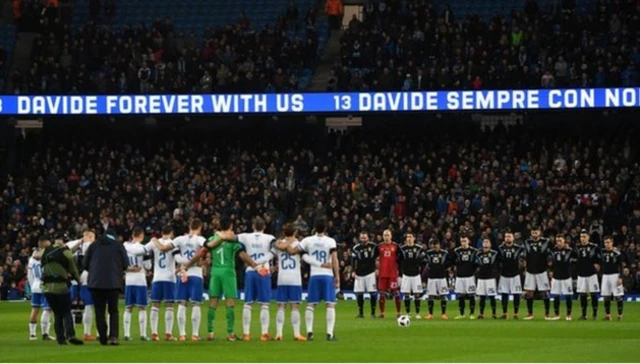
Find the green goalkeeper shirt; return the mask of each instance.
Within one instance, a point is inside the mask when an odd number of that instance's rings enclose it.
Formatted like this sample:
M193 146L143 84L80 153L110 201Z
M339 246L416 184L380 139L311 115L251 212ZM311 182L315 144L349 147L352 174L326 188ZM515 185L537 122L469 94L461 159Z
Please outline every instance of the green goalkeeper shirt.
M211 255L212 264L211 265L212 271L218 271L223 270L232 272L235 276L235 267L236 255L244 249L243 245L235 241L223 241L222 243L213 249L209 248ZM213 241L218 235L217 234L209 238L209 241Z

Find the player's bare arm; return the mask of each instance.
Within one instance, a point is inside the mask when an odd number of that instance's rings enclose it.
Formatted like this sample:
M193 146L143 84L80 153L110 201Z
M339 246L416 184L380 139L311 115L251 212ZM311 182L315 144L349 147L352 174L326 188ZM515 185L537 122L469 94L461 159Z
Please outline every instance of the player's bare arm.
M206 248L202 248L184 265L183 269L186 270L193 266L197 263L204 257L206 256L207 252Z
M331 262L333 270L334 278L334 285L337 289L338 288L340 287L340 283L339 264L338 257L336 249L331 252Z
M163 252L167 252L172 250L175 248L172 243L166 245L161 243L158 239L154 238L152 238L151 241L159 251Z
M238 257L246 264L257 271L260 275L265 276L269 273L269 270L264 267L263 266L256 263L245 251L242 251L238 253Z
M126 271L134 273L139 272L143 269L142 268L138 266L129 266Z
M214 249L225 241L233 241L237 240L237 239L236 235L232 232L218 232L216 237L212 240L205 243L206 246L211 249Z

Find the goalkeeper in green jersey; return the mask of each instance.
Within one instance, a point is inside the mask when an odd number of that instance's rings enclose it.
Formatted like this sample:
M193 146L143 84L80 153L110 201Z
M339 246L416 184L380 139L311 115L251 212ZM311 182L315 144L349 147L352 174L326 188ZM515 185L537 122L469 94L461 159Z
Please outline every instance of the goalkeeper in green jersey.
M238 340L234 333L235 311L235 300L237 296L237 281L235 265L236 255L249 266L255 269L262 275L269 274L267 270L248 256L243 247L236 239L231 221L227 218L221 218L220 223L220 231L208 239L204 246L183 268L185 270L199 262L201 258L205 257L208 251L211 255L211 268L209 288L210 304L208 312L208 340L214 340L214 332L216 312L220 300L224 295L226 306L227 330L229 342Z

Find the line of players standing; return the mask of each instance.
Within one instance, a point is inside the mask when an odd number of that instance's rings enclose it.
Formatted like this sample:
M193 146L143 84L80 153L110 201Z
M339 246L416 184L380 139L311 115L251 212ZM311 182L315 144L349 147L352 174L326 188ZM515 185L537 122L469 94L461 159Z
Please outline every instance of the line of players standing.
M496 318L496 296L501 295L502 319L508 319L509 298L513 296L513 318L518 319L521 296L525 295L527 310L526 320L533 320L534 301L536 290L542 296L545 312L545 320L560 320L560 304L563 296L566 302L566 320L572 320L573 286L572 273L577 273L577 292L580 298L582 320L586 320L589 299L591 301L593 318L597 319L598 307L598 292L604 300L606 320L611 320L611 301L616 300L618 319L622 320L624 292L621 279L623 255L613 247L613 238L605 236L603 249L589 241L589 233L585 230L581 230L580 241L573 249L567 244L562 234L555 236L555 247L549 238L542 236L539 227L531 230L531 237L520 244L515 244L513 232L505 231L504 241L497 250L493 250L490 239L484 239L481 250L470 247L470 237L463 234L460 238L460 245L452 251L443 250L439 241L434 239L432 248L428 250L416 244L413 234L407 232L404 245L399 246L392 241L392 233L388 230L383 231L383 242L378 245L371 243L367 233L360 233L360 243L352 248L352 263L355 268L355 291L359 309L358 318L362 318L364 309L364 294L369 293L371 297L371 316L375 318L376 302L379 296L380 317L384 319L386 298L394 298L397 316L401 315L401 292L404 298L406 314L410 314L411 297L415 305L416 319L421 319L420 306L423 293L422 272L426 267L428 313L424 318L432 320L435 301L440 300L442 319L447 320L447 294L451 291L448 279L450 269L455 273L454 291L459 303L459 315L454 318L464 320L467 300L469 304L470 319L475 319L476 297L479 297L479 319L484 318L486 300L490 302L492 317ZM554 316L550 315L550 297L554 297ZM524 286L522 280L522 268L524 268ZM599 281L598 272L603 276Z

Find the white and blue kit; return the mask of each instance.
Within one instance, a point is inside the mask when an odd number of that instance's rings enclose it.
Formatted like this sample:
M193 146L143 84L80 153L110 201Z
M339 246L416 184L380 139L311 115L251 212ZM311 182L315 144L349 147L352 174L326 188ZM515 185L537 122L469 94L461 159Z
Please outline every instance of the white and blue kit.
M276 240L273 235L265 234L258 231L253 233L244 233L238 235L238 241L244 246L247 253L257 264L264 264L265 268L269 269L269 263L273 258L272 247ZM245 302L250 303L256 301L259 303L268 303L271 299L271 275L262 276L253 268L247 266L245 276Z
M203 279L202 268L196 265L189 268L186 273L188 278L187 282L183 283L181 279L176 279L176 299L179 301L189 301L198 303L203 300L203 293L204 289L203 284ZM199 251L207 240L203 237L198 235L184 235L174 239L172 245L179 250L182 256L187 260L192 259Z
M88 283L88 272L85 270L83 270L80 275L80 289L79 289L76 281L72 281L72 285L70 290L71 298L71 302L75 301L79 299L83 301L85 305L94 305L93 300L87 285ZM85 242L81 239L69 242L65 244L69 249L73 249L79 244L81 244L79 249L76 251L75 256L84 256L89 247L92 242Z
M146 271L143 267L143 261L146 251L144 246L138 243L130 242L124 242L124 247L127 252L130 266L137 266L143 268L140 272L126 272L125 277L125 307L140 306L144 307L148 305L147 292Z
M41 281L42 273L42 265L40 261L30 257L28 263L28 281L31 288L32 295L31 304L32 307L37 308L49 309L49 306L43 293L41 288L42 280Z
M152 241L145 245L145 249L148 253L153 254L153 268L154 272L152 281L151 302L164 302L173 303L175 300L176 287L175 260L175 255L180 254L178 248L168 252L160 252ZM172 245L172 239L158 239L162 245Z
M328 303L336 303L336 293L334 285L334 281L333 270L328 268L324 268L313 265L311 267L307 301L311 304L317 304L322 300ZM336 250L337 246L336 241L332 238L322 235L315 235L304 238L300 244L300 250L308 254L320 263L326 263L330 261L332 252Z
M275 248L271 251L277 256L278 262L277 293L277 303L300 303L302 298L301 260L299 254L291 255L285 251L277 250ZM300 245L299 241L294 241L291 245L292 249Z

